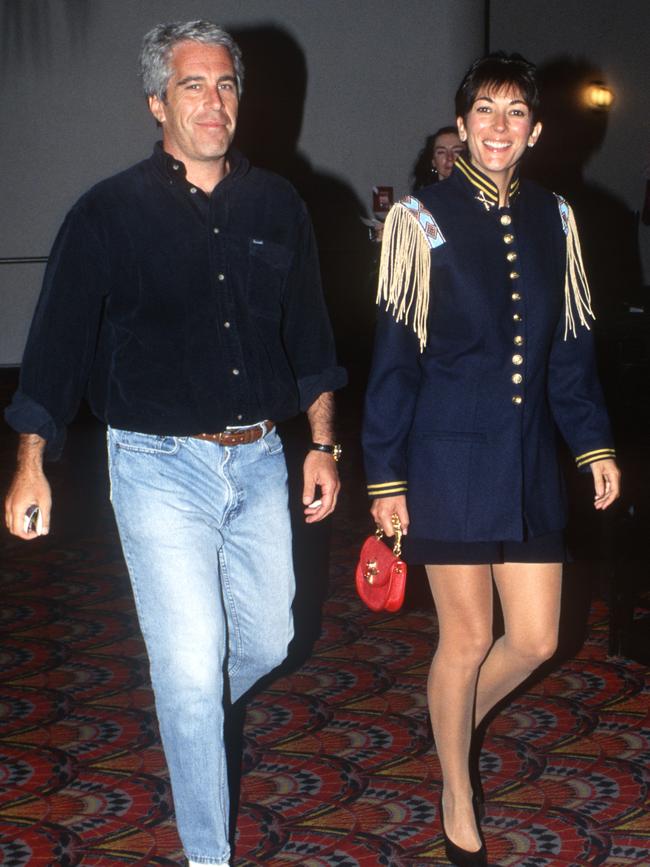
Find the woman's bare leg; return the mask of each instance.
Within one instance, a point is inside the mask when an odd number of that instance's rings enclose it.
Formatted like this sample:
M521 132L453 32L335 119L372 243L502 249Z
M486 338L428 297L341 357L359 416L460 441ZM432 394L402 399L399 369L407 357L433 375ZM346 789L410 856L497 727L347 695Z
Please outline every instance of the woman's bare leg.
M493 575L503 610L505 633L492 646L479 672L476 699L475 724L479 723L490 710L517 687L543 662L552 656L557 646L561 595L562 563L531 564L525 563L506 563L493 565Z
M430 716L443 779L443 802L446 833L455 844L470 851L477 851L481 846L472 805L472 794L468 771L468 754L474 719L474 705L479 668L492 644L492 579L489 565L431 565L426 568L439 622L439 643L432 661L428 681L428 699Z

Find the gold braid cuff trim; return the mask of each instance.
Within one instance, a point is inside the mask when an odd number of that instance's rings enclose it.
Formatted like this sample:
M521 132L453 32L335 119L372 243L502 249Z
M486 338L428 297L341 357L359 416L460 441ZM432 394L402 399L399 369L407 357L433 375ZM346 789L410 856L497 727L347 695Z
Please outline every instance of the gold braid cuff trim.
M370 484L367 485L368 495L373 498L378 498L395 495L403 494L407 492L407 482L403 480L393 482Z
M420 349L423 353L427 340L427 322L429 309L431 249L444 243L444 238L432 216L415 197L409 196L397 203L390 211L385 222L379 272L379 279L376 303L385 305L397 323L402 322L407 325L412 314L412 328L419 340Z
M597 461L607 459L616 459L616 453L614 448L604 448L585 453L575 458L576 464L578 468L585 466Z
M566 259L564 292L565 296L565 321L564 340L566 340L570 331L577 339L576 315L581 325L591 330L587 317L596 320L591 305L591 297L588 281L583 262L579 237L573 210L564 198L556 194L566 239Z

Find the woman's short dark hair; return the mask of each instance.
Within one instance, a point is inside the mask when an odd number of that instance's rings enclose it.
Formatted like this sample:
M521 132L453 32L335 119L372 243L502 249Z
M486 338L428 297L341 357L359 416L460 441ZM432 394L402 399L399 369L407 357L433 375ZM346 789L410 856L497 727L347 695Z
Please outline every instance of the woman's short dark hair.
M537 67L517 53L509 54L502 51L498 51L477 59L470 68L463 79L455 97L456 116L466 118L481 90L497 90L515 88L521 92L524 101L534 117L539 104L539 92L535 73Z
M416 192L423 187L429 185L437 180L437 173L433 168L432 163L436 140L443 134L452 134L458 136L458 131L456 126L449 125L441 127L426 138L424 147L419 153L412 171L413 182L412 187L412 192Z

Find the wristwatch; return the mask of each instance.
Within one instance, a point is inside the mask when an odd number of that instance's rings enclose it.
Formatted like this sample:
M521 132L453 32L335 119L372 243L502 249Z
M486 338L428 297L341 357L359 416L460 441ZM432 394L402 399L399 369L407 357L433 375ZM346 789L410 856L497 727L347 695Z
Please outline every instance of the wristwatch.
M331 444L325 444L312 442L310 449L331 454L336 462L340 460L342 453L342 447L339 443Z

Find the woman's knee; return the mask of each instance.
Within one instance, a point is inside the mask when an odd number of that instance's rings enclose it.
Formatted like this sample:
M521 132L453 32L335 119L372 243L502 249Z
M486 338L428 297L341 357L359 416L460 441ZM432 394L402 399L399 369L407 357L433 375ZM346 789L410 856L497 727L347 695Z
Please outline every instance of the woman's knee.
M492 631L468 628L457 633L452 637L441 637L437 653L445 659L445 664L451 667L478 668L484 660L488 653L493 642Z
M511 651L521 660L525 662L526 668L532 671L552 657L556 653L558 642L556 632L537 635L527 635L521 636L514 640L510 637L506 636L507 643Z

